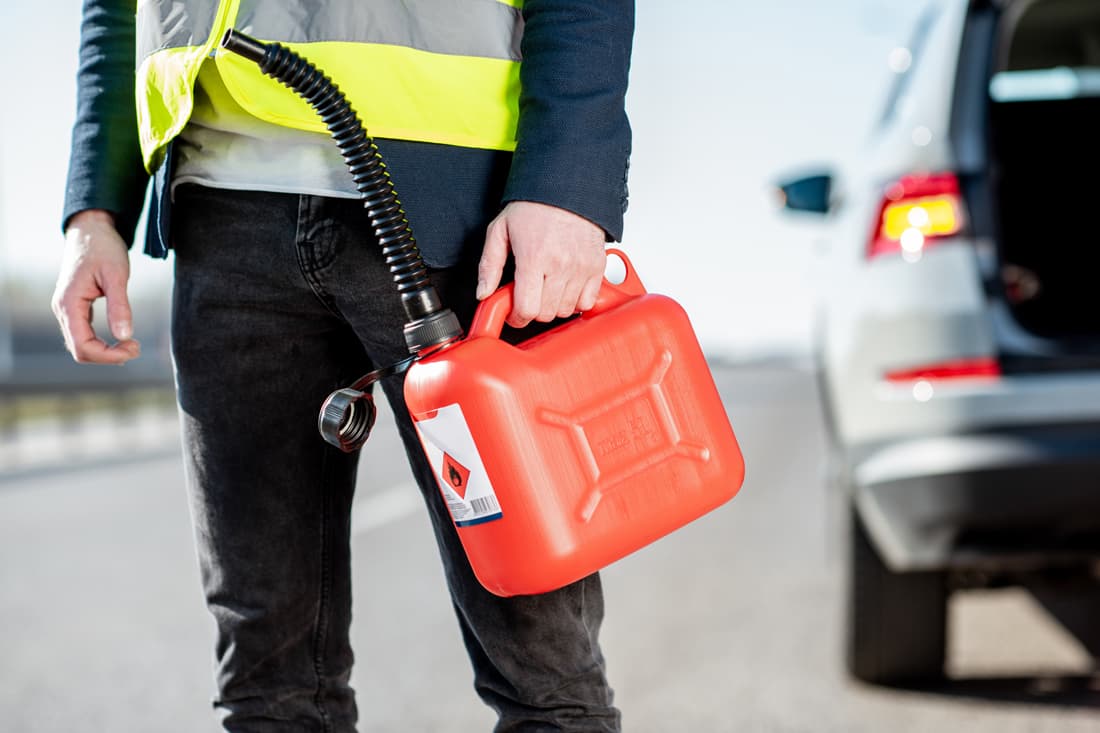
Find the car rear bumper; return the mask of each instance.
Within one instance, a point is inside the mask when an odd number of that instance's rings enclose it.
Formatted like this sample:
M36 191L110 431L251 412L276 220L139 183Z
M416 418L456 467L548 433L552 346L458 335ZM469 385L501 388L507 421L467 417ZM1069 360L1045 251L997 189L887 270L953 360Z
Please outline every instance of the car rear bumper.
M893 570L1034 567L1074 558L1100 556L1100 423L998 429L971 434L916 438L893 442L866 453L854 466L852 474L856 506L884 560Z

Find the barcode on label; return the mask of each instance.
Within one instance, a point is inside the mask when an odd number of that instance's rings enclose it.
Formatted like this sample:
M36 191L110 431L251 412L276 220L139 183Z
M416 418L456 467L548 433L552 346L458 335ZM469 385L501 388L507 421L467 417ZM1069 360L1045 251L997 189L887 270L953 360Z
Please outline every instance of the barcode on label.
M482 515L499 512L500 508L495 496L488 496L471 499L470 504L475 514Z

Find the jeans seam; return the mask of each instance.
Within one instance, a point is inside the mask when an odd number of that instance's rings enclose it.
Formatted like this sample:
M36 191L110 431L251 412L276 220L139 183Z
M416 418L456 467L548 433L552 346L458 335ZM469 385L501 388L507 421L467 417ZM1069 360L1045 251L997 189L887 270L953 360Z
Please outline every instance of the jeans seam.
M328 618L332 581L329 522L331 494L326 490L322 499L320 535L321 546L320 557L321 565L320 594L314 639L314 668L317 679L317 687L314 699L322 724L322 730L326 733L332 730L331 723L325 707L324 649L327 642ZM321 476L327 479L329 462L327 450L322 457Z
M589 623L586 611L587 597L587 586L591 580L591 576L580 580L580 619L585 632L585 637L588 648L588 654L591 661L596 669L600 670L601 676L605 675L606 671L604 666L597 651L597 646L593 641L593 633ZM604 705L612 705L610 699L604 699ZM607 694L608 687L605 684L604 694Z
M295 233L295 257L303 278L316 298L329 312L342 320L343 316L331 301L331 297L325 292L314 272L312 257L307 258L304 250L306 243L302 233L302 222L307 215L309 196L302 193L299 198L298 214Z

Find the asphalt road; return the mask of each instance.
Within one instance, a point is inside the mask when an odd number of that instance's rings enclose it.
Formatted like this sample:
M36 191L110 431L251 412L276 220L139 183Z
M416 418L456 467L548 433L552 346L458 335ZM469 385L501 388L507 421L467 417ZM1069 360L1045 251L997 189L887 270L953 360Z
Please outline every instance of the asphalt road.
M746 457L749 472L742 493L730 504L604 571L608 614L603 641L626 730L634 733L961 731L1012 733L1100 731L1100 684L1091 655L1057 622L1031 593L1015 589L961 593L952 602L951 681L931 689L880 689L853 683L842 672L839 649L841 550L834 503L825 492L822 440L812 380L806 371L773 366L718 368L715 373ZM66 470L38 469L0 477L0 732L45 733L214 730L209 704L211 627L201 604L179 457L157 452L139 461L94 461L84 456ZM398 455L396 436L380 426L363 461L376 467L369 481L364 474L355 514L356 670L363 733L488 732L493 716L475 697L427 522Z

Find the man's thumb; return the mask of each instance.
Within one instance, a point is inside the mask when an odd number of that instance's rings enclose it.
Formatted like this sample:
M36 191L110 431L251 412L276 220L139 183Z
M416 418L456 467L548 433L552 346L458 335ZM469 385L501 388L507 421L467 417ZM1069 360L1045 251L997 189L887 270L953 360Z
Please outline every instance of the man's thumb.
M476 294L477 299L481 300L492 294L500 283L508 252L508 243L505 236L506 227L501 223L496 222L488 228L486 239L478 269L478 278Z
M109 327L114 338L120 341L127 340L133 337L132 315L131 308L129 303L125 280L117 278L110 278L105 284L105 294L107 302L107 314Z

